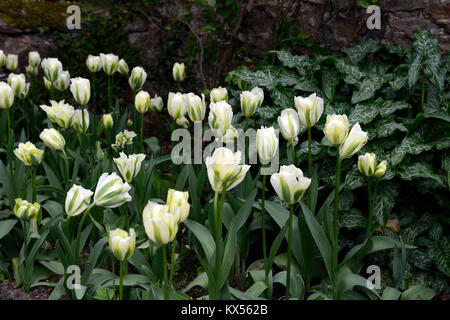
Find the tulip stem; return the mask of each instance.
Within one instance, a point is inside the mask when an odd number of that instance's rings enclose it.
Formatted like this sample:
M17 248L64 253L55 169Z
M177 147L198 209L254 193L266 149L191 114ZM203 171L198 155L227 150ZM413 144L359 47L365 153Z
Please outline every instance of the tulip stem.
M226 191L223 191L221 194L220 204L218 203L219 199L219 194L217 191L215 194L214 205L215 203L215 218L216 230L215 234L216 250L215 269L216 285L215 295L216 295L215 299L219 300L219 292L220 288L218 286L219 279L220 275L221 263L221 251L222 229L222 215L225 197ZM226 190L226 186L223 186L223 190Z
M371 179L368 175L367 180L368 197L369 205L369 212L368 223L366 231L364 240L366 240L369 238L370 234L373 217L373 202L371 186Z
M308 170L309 178L312 178L312 168L311 149L311 127L308 127L307 131L308 133ZM311 208L312 200L311 188L308 192L308 208L312 209Z
M141 124L140 131L141 145L142 151L144 154L145 149L144 147L143 136L144 120L144 113L142 113L141 116Z
M10 136L11 126L11 122L9 108L6 109L7 115L7 131L8 129L7 136L8 138L7 145L9 144Z
M123 300L123 269L123 261L120 261L120 265L119 278L120 276L119 282L120 280L119 287L119 300Z
M116 297L115 294L115 264L114 255L111 255L111 262L112 278L113 286L114 298Z
M270 298L272 290L269 287L268 275L269 273L269 267L267 257L266 236L265 215L265 197L266 181L267 175L263 175L262 193L261 206L261 213L262 231L263 253L264 260L265 274L265 278L266 284L269 289L268 294L268 298Z
M96 114L96 97L95 93L96 78L95 73L92 73L92 97L93 107L93 111L94 117Z
M295 166L296 160L296 155L295 150L294 139L292 139L291 142L292 158L292 162Z
M112 106L111 92L112 94L111 85L112 80L111 82L112 76L110 75L108 75L108 111L110 114L112 107Z
M286 290L285 299L289 301L289 291L290 283L291 263L291 252L292 232L292 224L294 208L294 204L290 204L290 211L288 225L288 252L287 263L286 284Z
M32 202L34 203L36 200L36 168L33 167L35 166L31 166L30 169L31 180L32 186Z
M335 193L334 206L333 229L333 235L334 239L333 244L333 280L332 278L333 286L333 298L337 300L337 277L338 255L338 211L339 199L340 179L341 163L341 159L338 151L337 155L336 178L336 184Z
M169 298L168 293L168 289L167 270L167 245L163 245L163 263L164 281L163 287L164 289L164 300L168 300Z
M176 245L176 240L174 239L172 243L172 248L171 257L170 268L169 285L169 291L168 295L170 300L170 290L172 290L172 283L174 272L175 253Z
M89 212L95 205L95 203L91 203L88 207L83 214L83 215L78 226L76 239L75 254L75 259L76 259L75 263L78 264L79 260L80 252L80 236L84 222Z
M65 177L64 175L66 188L66 191L69 186L69 167L67 154L64 148L63 147L62 152L64 157L65 165Z

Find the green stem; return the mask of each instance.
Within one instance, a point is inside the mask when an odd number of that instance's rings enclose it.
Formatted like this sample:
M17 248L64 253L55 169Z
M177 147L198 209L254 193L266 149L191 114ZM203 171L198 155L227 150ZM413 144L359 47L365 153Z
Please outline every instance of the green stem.
M96 94L95 90L96 82L96 77L95 73L92 73L92 96L93 110L93 114L96 115Z
M294 208L294 204L290 204L290 210L288 226L288 252L287 263L286 284L286 292L285 299L289 301L289 291L290 283L291 263L291 252L292 232L292 224Z
M163 263L164 281L163 287L164 289L164 300L168 300L169 298L168 293L168 289L167 270L167 248L166 250L167 245L163 245Z
M113 286L114 298L115 296L115 264L114 255L111 255L111 262L112 276Z
M333 284L333 298L336 299L338 294L337 289L337 277L338 255L338 211L339 199L340 179L341 163L341 159L338 151L337 157L336 176L336 184L335 193L334 206L333 229L333 235L334 239L333 244L333 268L332 272L333 274L332 278Z
M308 127L307 131L308 133L308 170L309 178L312 178L312 168L311 149L311 127ZM311 210L312 198L311 189L309 189L308 194L308 206Z
M265 197L266 181L267 175L263 175L262 195L261 204L261 212L262 232L263 252L265 271L265 279L267 287L268 289L269 287L268 275L269 273L269 267L267 257L266 236L265 215ZM271 292L270 288L269 290L269 297L267 298L270 298Z
M80 251L80 236L84 222L89 212L95 205L93 202L92 204L90 204L83 214L83 215L78 226L76 239L75 254L75 262L77 265L79 261Z
M9 144L10 137L11 125L10 113L9 108L6 109L7 115L7 138L8 136L7 144Z
M291 142L292 159L292 161L295 166L296 162L296 157L295 150L294 139L292 139Z
M369 238L372 224L373 216L373 209L372 202L373 204L371 185L371 178L369 177L367 177L367 185L368 193L369 211L368 223L367 227L364 240L366 240Z
M141 149L143 153L145 149L145 147L144 149L143 136L144 120L144 114L141 114L141 128L140 132L141 144Z
M32 192L32 202L34 203L36 200L36 168L33 166L31 166L30 169L31 174Z
M176 241L174 238L174 240L172 243L172 248L171 257L170 268L169 285L169 300L172 288L172 283L174 272L175 253L176 245Z
M64 148L63 147L62 152L64 157L65 165L65 179L66 191L69 186L69 167L67 153L66 153Z
M119 288L119 300L123 300L123 261L120 261L120 268L119 275L120 279Z
M108 84L108 113L111 113L112 106L111 105L111 75L108 75L108 82L107 80Z
M225 196L226 191L224 191L221 195L220 203L218 203L218 197L219 193L217 191L215 194L215 220L216 230L215 235L216 249L215 270L216 284L216 288L215 292L216 296L215 299L219 300L219 292L220 288L218 286L219 279L220 275L221 265L221 258L222 224L222 215ZM224 185L223 189L226 190L226 187Z

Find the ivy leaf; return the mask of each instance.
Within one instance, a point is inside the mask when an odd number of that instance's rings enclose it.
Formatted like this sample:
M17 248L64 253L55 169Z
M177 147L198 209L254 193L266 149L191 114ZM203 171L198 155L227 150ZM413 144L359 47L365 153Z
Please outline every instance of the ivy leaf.
M386 100L381 107L380 111L380 115L381 117L385 117L393 113L398 110L412 108L412 106L408 103L404 101L400 101Z
M358 123L362 124L366 124L370 123L374 119L375 119L378 114L380 109L381 101L377 100L378 101L373 101L356 105L351 112L349 116L349 122L351 126L358 122Z
M431 257L438 269L446 275L450 277L450 246L449 241L447 237L443 237L440 241L434 241L429 245L428 250L428 255Z
M383 83L382 78L374 75L370 75L370 76L363 79L359 86L359 89L354 91L353 94L351 101L353 105L354 104L372 98L375 94L376 91L382 87Z
M403 180L410 181L416 178L420 178L431 179L435 181L445 188L445 185L441 176L433 172L430 168L419 162L415 162L403 167L399 169L399 175Z
M335 94L336 86L338 85L339 81L339 75L336 71L328 70L323 70L321 74L322 74L322 84L324 92L326 96L329 100L333 100Z
M387 220L394 205L398 194L398 185L389 181L379 182L379 183L375 197L374 202L374 211L373 213L375 218L380 225L384 226Z

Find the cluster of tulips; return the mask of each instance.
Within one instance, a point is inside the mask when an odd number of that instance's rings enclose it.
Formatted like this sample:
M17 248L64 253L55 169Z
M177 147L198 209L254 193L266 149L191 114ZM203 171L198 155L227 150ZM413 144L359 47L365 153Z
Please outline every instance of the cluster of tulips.
M138 175L146 158L143 136L144 114L150 110L160 113L163 109L163 99L156 94L152 99L148 92L141 90L148 76L142 67L135 67L131 72L126 62L113 54L103 54L87 57L86 64L94 84L96 73L103 70L108 77L108 110L98 122L106 130L111 130L115 123L112 111L114 73L128 75L133 98L134 107L130 112L136 129L136 116L140 115L140 139L137 149L141 153L129 153L127 147L133 144L133 140L137 135L135 131L124 130L116 135L114 144L108 140L108 152L120 175L115 172L105 172L101 174L94 191L88 189L71 181L69 176L70 168L65 146L72 127L80 137L81 149L86 148L90 123L95 120L88 110L88 105L91 99L91 80L79 77L71 78L57 58L48 58L41 60L38 52L30 52L27 73L35 82L41 65L44 76L44 82L51 95L50 105L41 105L40 109L45 112L51 124L58 126L44 129L39 136L46 146L63 154L66 192L64 207L69 223L81 215L75 236L75 263L79 263L80 247L80 236L85 221L93 207L114 209L134 200L130 192L134 180ZM291 264L292 222L296 205L300 202L310 186L312 177L311 142L311 130L321 118L324 110L324 100L315 94L306 97L294 97L295 108L283 109L278 119L278 127L262 127L257 129L256 140L256 151L263 166L270 162L279 150L278 128L287 144L288 157L293 164L281 166L278 172L271 175L270 182L278 197L291 207L287 227L288 237L286 285L286 300L289 296ZM231 143L237 140L238 132L233 121L233 108L228 102L227 88L218 87L211 90L209 95L210 101L207 121L219 145L205 162L209 182L215 193L214 202L214 221L209 222L211 233L215 235L215 264L209 282L211 300L220 298L223 284L221 267L223 258L222 217L226 193L241 183L249 172L251 165L242 163L240 150L236 152L226 147L218 147L222 143ZM190 209L189 192L169 189L165 204L149 200L138 219L151 242L163 247L164 277L164 298L170 298L172 287L177 232L180 224L188 220ZM333 225L333 268L330 275L335 293L337 287L335 270L338 264L338 207L341 161L353 157L368 141L368 135L357 122L351 129L346 115L327 115L323 132L329 144L337 148L336 182ZM36 172L45 152L29 141L19 143L13 154L31 170L32 196L30 201L17 197L13 211L22 221L34 221L32 229L37 233L36 220L41 210L40 205L36 200ZM189 128L189 119L195 123L203 123L207 110L205 95L200 96L193 93L169 92L167 102L167 112L179 127ZM123 298L123 277L125 262L133 256L137 239L140 235L135 233L135 222L125 209L126 220L125 229L118 228L109 231L109 247L120 264L119 299ZM24 74L10 73L8 83L0 82L0 108L7 110L8 124L11 120L9 110L14 104L15 98L24 99L29 94L30 86ZM379 179L386 173L387 161L377 163L375 154L367 153L358 158L358 167L361 173L368 177L369 199L369 221L366 233L366 239L372 234L373 194L370 182L371 177ZM245 128L249 129L249 120L262 105L264 100L264 91L256 86L251 90L242 92L240 96L240 107L245 119ZM296 165L296 147L301 126L307 127L309 147L308 178ZM261 205L263 253L265 264L266 283L270 275L266 238L265 207L266 175L262 175ZM9 71L17 70L17 56L11 55L5 56L0 50L0 68L5 64ZM63 92L69 88L74 101L81 107L77 109L63 100L56 101L57 91ZM177 62L173 67L173 76L179 87L185 76L185 65ZM167 246L170 250L170 276L167 271ZM93 112L95 116L95 85L92 88ZM311 208L311 192L309 194L307 207ZM119 152L119 158L112 157L113 152ZM8 125L8 138L12 131Z

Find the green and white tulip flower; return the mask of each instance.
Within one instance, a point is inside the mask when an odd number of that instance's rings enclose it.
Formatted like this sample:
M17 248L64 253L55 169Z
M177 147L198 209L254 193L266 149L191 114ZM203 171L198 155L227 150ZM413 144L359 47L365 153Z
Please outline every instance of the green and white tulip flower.
M210 95L210 101L216 103L222 101L228 101L228 94L227 89L222 87L218 87L211 90Z
M5 66L6 60L6 56L3 50L0 50L0 68L4 66Z
M89 126L89 114L87 110L79 110L81 109L75 110L75 111L72 125L75 130L80 133L84 133L88 130ZM84 118L84 123L83 120L83 116Z
M192 93L188 93L186 97L186 101L188 106L188 114L190 119L194 122L202 122L205 116L206 110L206 106L205 97L203 93L201 99L199 96Z
M116 135L116 140L115 144L111 145L112 148L117 151L119 148L123 149L128 145L132 144L132 142L133 138L137 136L135 132L133 131L124 130L124 132L120 132L120 133Z
M74 108L63 100L57 102L53 100L49 100L51 105L52 106L42 105L39 107L44 111L45 111L48 117L52 122L57 123L60 127L64 128L68 128L72 125L75 114Z
M87 105L90 99L91 93L91 89L90 80L85 78L77 77L78 78L73 78L71 79L70 90L74 98L77 102L78 103L83 106Z
M341 159L349 158L357 152L365 145L368 140L368 133L363 131L357 122L352 128L350 132L344 142L339 148L339 152Z
M98 206L109 208L115 208L120 206L127 202L131 201L132 199L128 192L131 188L129 184L125 182L115 173L107 174L109 173L104 173L100 176L94 195L94 203Z
M112 75L118 70L119 64L119 57L111 53L107 54L100 53L100 58L102 63L102 67L104 71L107 75Z
M14 92L12 88L6 83L4 82L0 82L0 108L3 109L7 109L11 107L13 105L14 101Z
M62 71L59 76L53 83L53 87L59 91L63 91L67 90L69 86L71 81L70 74L68 71Z
M385 175L385 174L387 167L387 161L382 161L377 165L375 170L374 177L378 179Z
M185 78L185 67L184 63L180 63L176 62L173 66L173 76L174 80L180 82L184 80Z
M256 139L256 146L258 154L263 163L266 163L272 159L275 155L277 151L279 142L277 137L275 133L275 129L272 127L267 128L263 126L263 127L257 130Z
M122 152L120 152L120 158L114 158L113 160L125 181L129 183L139 174L143 160L145 159L145 154L132 154L128 156Z
M40 67L39 66L41 62L41 58L39 52L35 51L31 51L30 53L29 51L28 58L29 66L30 66L34 68Z
M7 80L9 86L11 87L13 91L15 96L20 98L27 95L29 90L30 84L28 83L27 85L26 80L26 79L24 74L20 74L10 73Z
M180 127L182 127L186 129L189 128L189 120L184 116L181 117L176 119L176 124Z
M131 88L135 91L136 91L140 90L143 86L147 78L147 74L145 70L141 67L138 66L133 68L130 76L128 81Z
M139 91L139 92L135 97L135 107L138 112L142 114L147 112L150 106L150 95L145 91Z
M249 91L245 91L240 94L241 109L244 116L248 118L252 116L255 112L257 107L261 106L264 99L264 92L261 88L257 87L256 87Z
M102 61L100 57L101 56L98 56L88 55L88 57L86 61L86 65L88 69L91 73L95 73L101 71L102 69Z
M136 235L134 229L130 227L129 233L119 228L116 229L109 232L109 246L115 257L117 259L120 261L128 260L133 254L135 249L136 239Z
M210 104L210 112L208 117L208 121L211 129L214 133L217 138L222 138L226 134L227 130L232 127L231 122L232 122L233 114L232 107L225 101L221 101L213 103Z
M174 213L179 216L179 221L180 223L185 221L189 215L190 208L190 204L188 203L189 197L189 192L185 192L179 191L173 189L169 189L168 192L166 204L169 206L169 212Z
M340 145L344 142L347 137L349 129L349 124L348 119L346 115L339 115L335 114L333 115L327 115L325 126L323 131L325 135L329 142L333 145Z
M49 81L44 75L43 80L44 84L46 88L50 91L54 89L54 87L51 81Z
M26 74L31 77L34 77L38 75L39 71L39 67L34 67L29 65L25 67ZM44 79L46 80L45 77Z
M143 211L143 222L146 233L150 240L161 245L164 245L174 240L176 236L178 229L178 222L180 218L178 214L176 214L169 212L169 205L162 205L155 202L149 201L145 207Z
M211 156L206 158L205 164L206 163L208 177L212 187L215 192L222 193L231 189L238 185L244 178L247 172L250 168L250 165L240 165L241 158L241 154L240 150L235 153L227 148L223 147L221 148L217 148Z
M302 198L304 193L310 185L311 179L303 176L303 171L293 165L285 165L280 167L279 173L276 173L271 176L270 181L274 189L279 197L284 201L289 204L294 204L299 202Z
M112 128L114 124L114 120L113 119L112 114L104 114L102 118L102 122L105 129L110 129Z
M163 108L163 101L161 97L156 94L155 93L155 97L150 99L150 108L155 112L161 112Z
M128 75L129 71L129 67L125 60L121 58L118 64L118 72L123 75Z
M300 124L298 114L293 108L289 108L283 110L281 114L277 120L281 133L284 138L291 143L293 143L293 140L298 136L300 129Z
M61 62L56 58L44 58L41 63L41 66L43 70L45 78L52 83L56 81L63 70L62 69L63 67Z
M323 99L317 96L315 92L309 96L305 98L298 96L294 98L295 106L297 110L299 117L300 123L305 127L309 128L315 125L320 119L322 115L324 108L324 103Z
M17 157L20 160L27 166L31 166L40 164L41 162L44 151L40 149L39 149L32 143L28 141L29 142L23 143L19 143L18 148L14 149L14 153Z
M72 217L77 216L81 214L89 207L91 203L91 199L93 192L78 185L73 185L71 189L67 193L65 201L65 211L68 216Z
M232 126L226 130L226 134L222 137L222 141L225 143L234 143L236 138L240 137L239 136L239 133L237 129L234 127ZM218 139L220 138L216 138L216 140Z
M18 66L18 55L14 54L8 54L6 57L6 68L11 71L13 71L17 70Z
M40 210L40 206L37 202L31 203L27 201L20 198L16 198L18 199L15 199L15 205L13 210L15 215L20 219L23 220L29 220L34 218L38 215Z
M183 94L179 92L175 93L170 92L168 96L168 99L167 106L169 114L174 120L178 119L182 117L187 113L188 109L188 107L186 103L186 96Z
M373 153L367 153L358 157L358 168L361 173L368 177L373 176L375 172L376 168L376 155Z
M65 146L65 140L63 136L56 129L52 128L48 129L44 129L39 136L42 141L50 148L58 151L62 150Z

